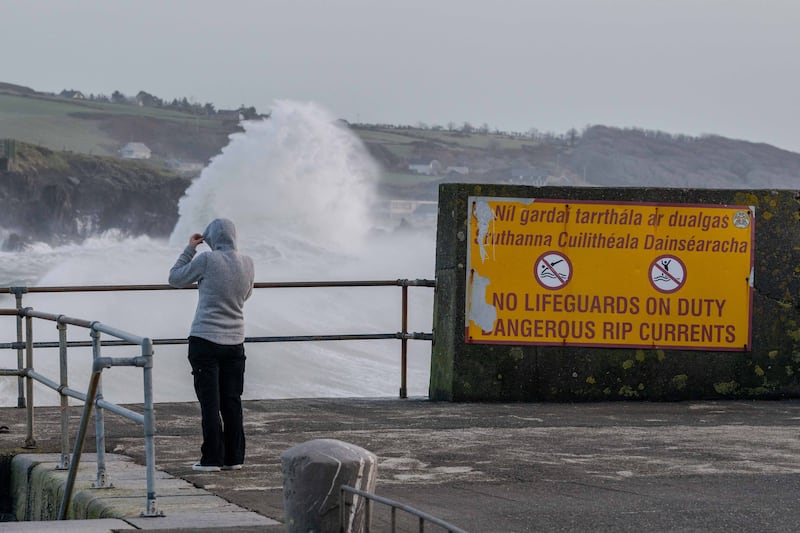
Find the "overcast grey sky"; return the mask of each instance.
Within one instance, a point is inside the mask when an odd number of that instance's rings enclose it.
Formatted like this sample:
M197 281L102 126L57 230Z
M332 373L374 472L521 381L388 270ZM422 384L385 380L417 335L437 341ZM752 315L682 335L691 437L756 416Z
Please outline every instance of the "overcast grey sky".
M54 93L66 88L110 95L115 89L134 96L141 89L165 99L184 97L225 109L252 105L266 113L277 98L317 102L338 117L366 123L488 125L494 129L525 132L531 128L558 133L592 124L646 128L693 135L709 133L770 144L800 152L800 67L800 2L793 0L465 0L0 0L2 58L0 80Z

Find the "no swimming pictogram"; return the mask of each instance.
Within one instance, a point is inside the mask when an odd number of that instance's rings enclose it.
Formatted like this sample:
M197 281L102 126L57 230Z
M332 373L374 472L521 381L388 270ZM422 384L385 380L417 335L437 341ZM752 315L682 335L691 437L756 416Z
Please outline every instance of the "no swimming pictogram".
M673 255L663 255L656 258L651 264L649 271L650 281L653 287L658 291L664 293L672 293L677 291L684 286L686 278L686 268L683 262L677 257Z
M534 272L537 282L546 289L553 290L557 290L565 287L571 278L572 265L567 256L559 252L551 251L543 253L537 260L534 267Z

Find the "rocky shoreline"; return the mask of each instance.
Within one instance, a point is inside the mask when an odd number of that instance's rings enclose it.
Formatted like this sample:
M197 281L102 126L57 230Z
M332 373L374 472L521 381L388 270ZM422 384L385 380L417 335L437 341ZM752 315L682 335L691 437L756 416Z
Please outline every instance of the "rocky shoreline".
M8 170L0 171L0 237L3 251L17 251L30 242L42 242L53 245L75 242L112 230L131 236L144 235L155 237L168 237L178 218L178 202L190 184L192 178L139 162L133 162L107 157L94 157L81 154L54 152L44 148L22 144L17 149L17 159Z

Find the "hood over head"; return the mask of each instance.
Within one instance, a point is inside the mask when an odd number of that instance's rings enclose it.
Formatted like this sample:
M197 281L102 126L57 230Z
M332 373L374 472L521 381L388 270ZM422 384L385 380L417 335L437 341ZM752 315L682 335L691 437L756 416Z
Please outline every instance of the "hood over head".
M203 234L204 241L212 250L237 249L237 234L235 225L231 220L224 218L219 218L212 221L205 230Z

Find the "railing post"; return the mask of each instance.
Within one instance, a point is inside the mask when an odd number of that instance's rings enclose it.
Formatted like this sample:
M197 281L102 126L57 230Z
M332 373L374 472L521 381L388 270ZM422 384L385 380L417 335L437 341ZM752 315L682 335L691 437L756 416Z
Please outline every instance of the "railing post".
M58 512L57 520L66 520L71 501L74 487L81 458L83 445L85 438L88 425L88 420L91 413L92 407L96 400L95 396L100 376L102 369L94 369L91 376L83 413L74 445L72 460L68 474L61 503Z
M59 320L56 325L59 333L59 357L60 381L61 391L59 389L61 417L61 454L60 461L56 468L58 470L68 470L70 462L69 439L69 397L62 390L68 387L68 368L67 345L67 325Z
M27 433L24 448L36 448L36 443L34 436L34 408L33 385L33 379L29 374L26 375L27 425ZM26 366L29 373L33 368L33 320L31 316L26 316Z
M17 348L17 362L18 370L23 370L23 348L21 347L23 342L23 335L22 316L18 314L16 318L16 325L17 341L19 348ZM11 287L10 290L15 296L16 308L18 310L22 309L22 295L27 291L27 287ZM26 403L22 376L19 376L17 380L18 386L18 408L24 408Z
M143 408L144 422L145 455L146 459L147 495L146 509L142 516L152 517L157 516L163 516L163 512L158 512L156 502L155 477L155 447L154 443L155 431L153 385L152 371L153 367L153 351L151 339L145 338L142 344L142 356L146 361L143 371L144 404Z
M114 485L108 482L105 460L105 441L104 418L104 410L98 403L103 400L102 385L102 373L99 373L97 378L96 395L91 400L96 405L95 414L96 458L97 468L96 481L92 484L92 488L110 488ZM93 362L101 357L101 333L92 327L90 334L92 340ZM88 397L86 401L91 401Z
M401 341L401 379L400 398L403 399L407 398L407 343L408 321L408 280L399 280L402 286L402 321L401 332L402 336Z

